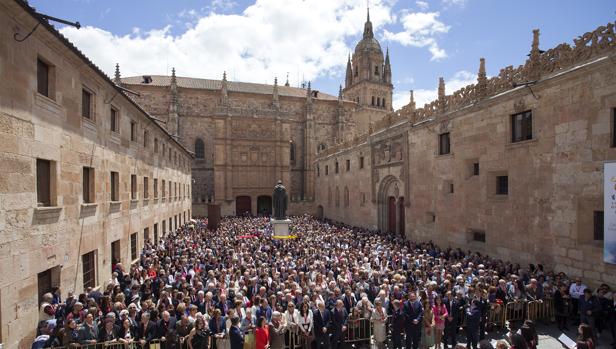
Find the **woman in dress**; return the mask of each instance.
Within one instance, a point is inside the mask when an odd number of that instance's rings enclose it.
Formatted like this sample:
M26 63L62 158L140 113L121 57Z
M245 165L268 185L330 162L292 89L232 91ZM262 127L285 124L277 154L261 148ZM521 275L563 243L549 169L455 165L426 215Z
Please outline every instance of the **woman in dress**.
M385 347L385 343L387 335L386 325L387 321L387 310L382 306L382 302L378 297L375 301L375 307L370 318L373 326L374 339L376 343L378 349L382 349Z
M423 331L422 348L425 349L430 348L435 345L434 333L435 327L434 314L432 313L432 309L427 301L424 301Z
M189 349L209 349L211 346L211 334L209 330L206 325L205 321L203 317L197 317L195 321L195 327L191 331L189 335L187 340Z
M434 306L432 307L432 311L434 316L435 328L435 340L436 348L439 349L441 348L442 337L445 326L445 320L448 316L448 312L446 307L443 303L440 295L436 295L434 302Z
M303 349L310 349L312 341L314 337L312 332L313 328L313 314L309 307L309 301L305 301L299 304L300 309L298 313L297 319L298 329L298 337L299 335L301 345Z
M257 326L255 332L255 349L269 349L269 327L264 317L258 318Z

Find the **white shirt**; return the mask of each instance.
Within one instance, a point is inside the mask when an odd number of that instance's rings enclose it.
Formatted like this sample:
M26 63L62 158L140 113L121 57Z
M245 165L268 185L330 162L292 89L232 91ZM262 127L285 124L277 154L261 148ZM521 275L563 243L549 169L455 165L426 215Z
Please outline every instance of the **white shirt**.
M583 297L584 290L587 288L585 284L577 285L576 283L572 283L569 290L569 293L572 299L579 299L582 295Z

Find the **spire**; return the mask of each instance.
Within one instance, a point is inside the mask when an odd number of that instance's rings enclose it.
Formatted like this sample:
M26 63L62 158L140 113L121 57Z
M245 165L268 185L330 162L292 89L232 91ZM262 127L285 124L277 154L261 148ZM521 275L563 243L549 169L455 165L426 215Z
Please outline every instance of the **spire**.
M114 83L117 85L121 85L121 77L119 63L116 63L115 70L114 79Z
M391 68L389 54L389 50L387 45L386 56L383 71L384 78L384 82L389 83L391 83Z
M349 53L348 57L346 70L345 85L346 88L350 87L352 84L353 71L352 70L351 60L350 53Z
M287 71L285 86L288 87L290 86L289 81L289 74Z
M342 103L343 97L343 92L342 85L340 85L339 88L338 102L341 103Z
M480 65L478 74L477 79L477 85L476 89L477 93L477 98L480 99L486 96L487 92L487 79L485 67L485 60L482 56L482 58L480 58Z
M409 106L411 110L411 111L415 111L416 107L416 104L414 100L414 91L412 90L410 90L410 99Z
M170 113L177 113L178 111L178 99L177 82L175 70L175 68L172 68L172 73L170 83L171 100L170 109Z
M369 6L368 5L367 12L367 18L366 22L364 26L364 30L363 37L364 39L368 38L372 38L374 37L372 24L370 20Z
M310 104L312 101L312 96L311 83L312 82L308 81L307 90L306 96L307 102L308 103Z
M227 82L226 71L224 71L223 74L223 78L221 82L221 104L226 105L228 104L228 86Z
M385 64L388 65L390 64L389 51L389 49L387 45L386 52Z
M279 99L278 86L277 77L275 77L273 89L273 103L272 101L273 106L277 108L279 105Z
M529 67L528 79L537 81L540 77L541 72L540 71L540 56L542 52L539 48L539 29L533 29L533 39L528 61Z
M439 108L441 112L444 112L446 108L445 84L444 80L441 76L439 79L438 94L438 102Z

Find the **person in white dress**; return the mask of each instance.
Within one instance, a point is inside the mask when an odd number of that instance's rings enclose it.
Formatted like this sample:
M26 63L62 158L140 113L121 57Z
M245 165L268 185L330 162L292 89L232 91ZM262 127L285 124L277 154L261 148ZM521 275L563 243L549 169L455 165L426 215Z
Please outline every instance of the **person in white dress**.
M314 337L313 332L313 313L310 307L309 302L305 301L300 305L300 309L298 312L297 322L301 340L301 344L303 349L310 349Z
M378 349L382 349L385 347L385 343L387 335L386 327L387 319L387 310L382 306L382 302L378 297L375 301L375 306L372 312L370 319L372 323L373 327L373 333L375 342Z

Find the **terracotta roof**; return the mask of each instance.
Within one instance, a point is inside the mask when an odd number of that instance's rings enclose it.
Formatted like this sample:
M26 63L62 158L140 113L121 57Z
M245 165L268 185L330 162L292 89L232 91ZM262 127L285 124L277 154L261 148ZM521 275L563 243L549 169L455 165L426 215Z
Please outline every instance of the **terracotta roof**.
M213 90L220 90L222 85L222 81L218 80L184 77L177 76L176 79L178 87L185 88ZM271 95L273 92L273 85L244 82L228 81L227 86L229 92L255 93ZM143 76L126 77L121 79L123 84L132 85L146 85L164 87L170 86L171 76L157 75L143 75L151 77L152 82L145 84ZM282 85L278 85L279 96L297 97L306 98L306 89L293 87L289 87ZM337 100L337 97L313 89L313 93L318 91L316 99L333 100Z

